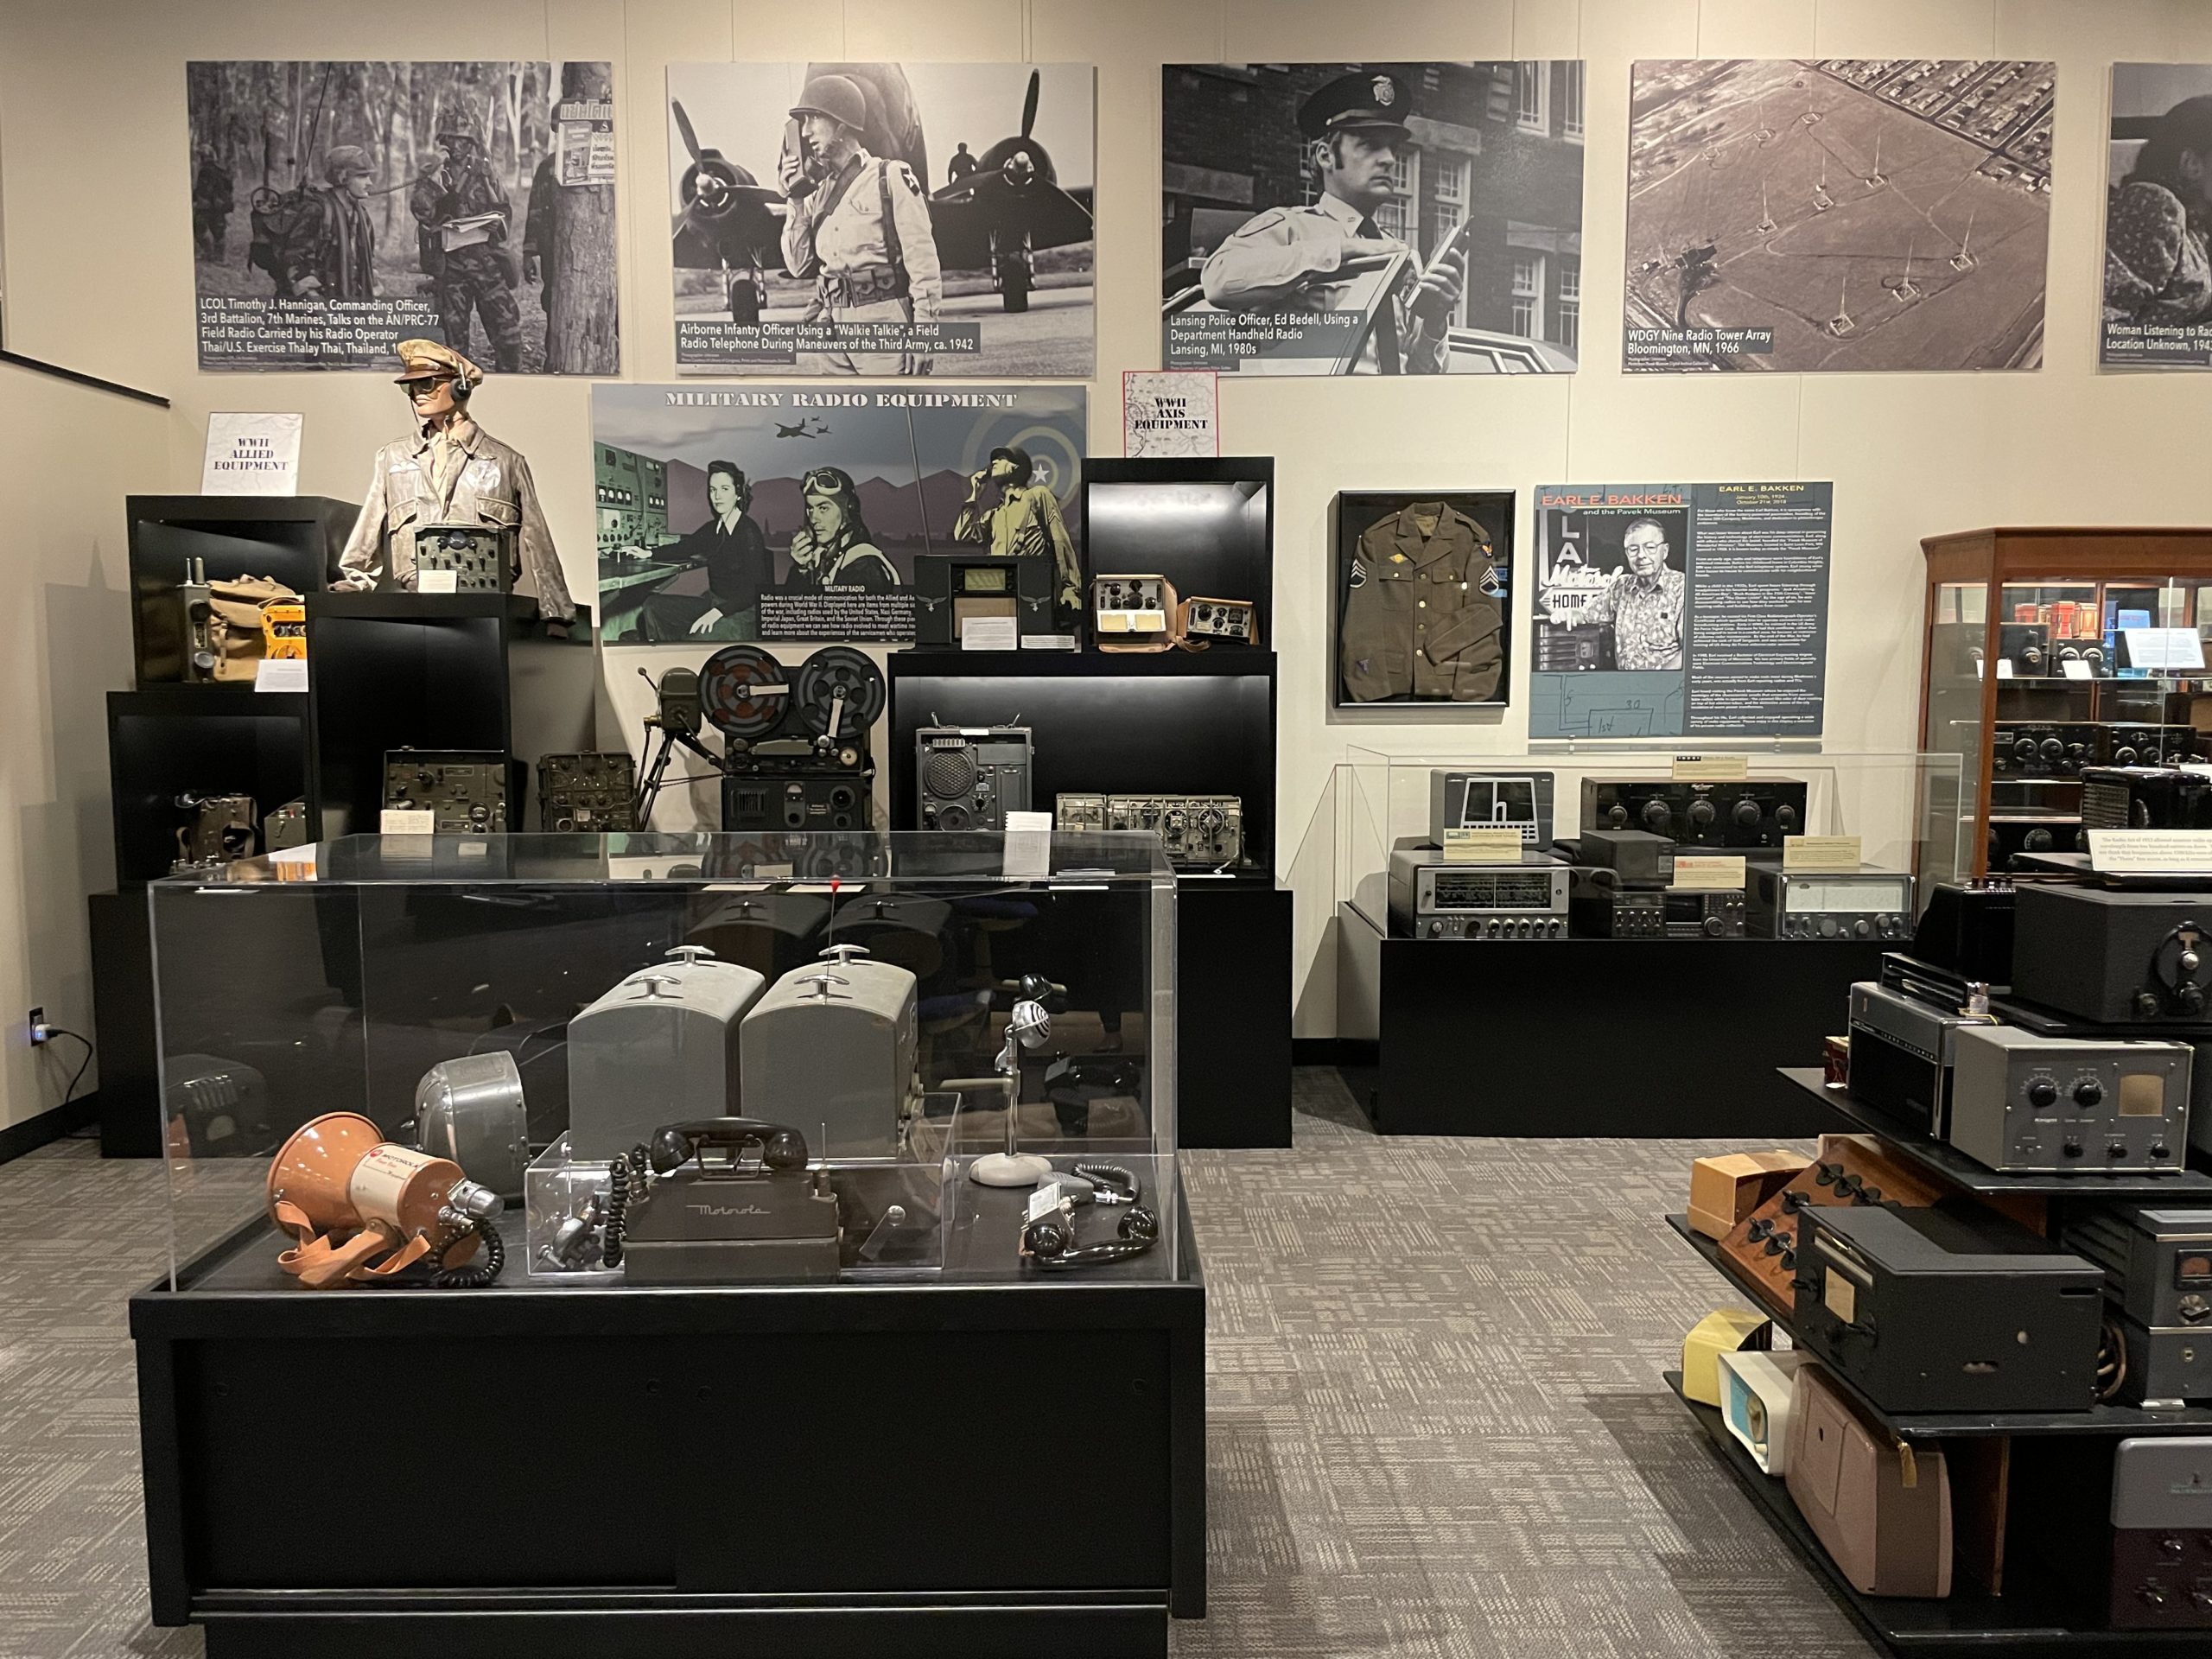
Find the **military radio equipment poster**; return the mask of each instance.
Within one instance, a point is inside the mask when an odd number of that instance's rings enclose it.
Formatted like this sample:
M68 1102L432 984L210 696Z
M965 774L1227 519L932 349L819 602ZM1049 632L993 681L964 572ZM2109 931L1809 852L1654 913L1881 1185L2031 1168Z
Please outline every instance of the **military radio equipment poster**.
M1162 83L1163 367L1250 374L1571 372L1580 351L1586 73L1579 60L1473 62L1165 65Z
M2212 215L2212 64L2114 63L2112 73L2101 358L2106 366L2212 367L2212 253L2208 253L2207 221Z
M672 63L667 79L677 372L687 374L1089 377L1094 364L1095 73L1089 64Z
M1822 732L1832 497L1830 483L1552 486L1536 492L1537 570L1529 734L1532 738L1642 738L1680 735L1816 738Z
M187 65L199 363L202 370L396 370L397 342L415 337L442 341L493 373L613 374L620 371L612 72L606 61L194 61Z
M1632 74L1623 365L1629 371L1772 370L1777 372L2035 369L2042 363L2055 99L2053 64L2016 60L1640 60Z
M593 398L601 637L607 645L728 640L893 643L914 638L916 560L928 554L975 553L1050 562L1052 592L1072 612L1080 587L1081 459L1087 452L1086 391L1067 386L724 386L599 384Z

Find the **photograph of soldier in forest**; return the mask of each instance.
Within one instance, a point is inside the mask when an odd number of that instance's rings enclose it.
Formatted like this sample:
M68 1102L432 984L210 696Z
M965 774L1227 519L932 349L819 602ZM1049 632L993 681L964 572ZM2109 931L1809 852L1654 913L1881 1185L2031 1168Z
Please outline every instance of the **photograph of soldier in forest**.
M402 338L435 338L499 373L613 374L620 370L612 76L606 62L197 61L187 65L200 364L204 370L391 369Z

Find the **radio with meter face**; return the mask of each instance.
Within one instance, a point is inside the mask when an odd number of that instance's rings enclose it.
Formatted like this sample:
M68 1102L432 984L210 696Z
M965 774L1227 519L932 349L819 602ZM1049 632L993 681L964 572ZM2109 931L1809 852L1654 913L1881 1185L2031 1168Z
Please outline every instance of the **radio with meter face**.
M1535 855L1520 864L1444 864L1433 848L1401 847L1392 854L1389 883L1391 916L1395 931L1406 938L1465 939L1562 939L1567 938L1571 873L1567 867Z
M1844 941L1901 941L1912 936L1913 878L1898 873L1868 870L1826 873L1795 872L1764 866L1751 868L1748 893L1751 930L1756 936L1782 939Z

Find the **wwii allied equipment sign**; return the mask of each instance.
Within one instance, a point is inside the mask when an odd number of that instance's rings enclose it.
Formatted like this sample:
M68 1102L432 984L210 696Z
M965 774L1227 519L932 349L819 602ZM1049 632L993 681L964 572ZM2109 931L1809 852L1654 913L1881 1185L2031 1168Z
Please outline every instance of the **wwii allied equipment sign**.
M605 61L198 61L187 65L199 363L202 370L395 370L397 342L414 337L440 340L497 373L611 374L619 372L613 77Z

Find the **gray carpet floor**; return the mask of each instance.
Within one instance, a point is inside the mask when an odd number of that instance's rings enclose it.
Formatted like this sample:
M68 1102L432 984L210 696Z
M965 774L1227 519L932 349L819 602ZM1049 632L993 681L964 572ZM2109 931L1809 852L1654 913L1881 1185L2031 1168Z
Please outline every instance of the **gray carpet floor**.
M1731 1295L1660 1220L1683 1203L1689 1159L1713 1147L1684 1141L1382 1140L1372 1135L1340 1075L1318 1068L1298 1073L1294 1149L1186 1154L1185 1177L1209 1287L1210 1618L1174 1629L1177 1659L1235 1655L1262 1659L1574 1656L1574 1659L1861 1659L1872 1650L1739 1490L1660 1380L1689 1324ZM200 1655L200 1635L146 1624L134 1377L123 1302L167 1267L171 1205L158 1163L100 1161L88 1143L71 1141L0 1166L0 1659ZM234 1198L176 1207L188 1251L235 1220Z

